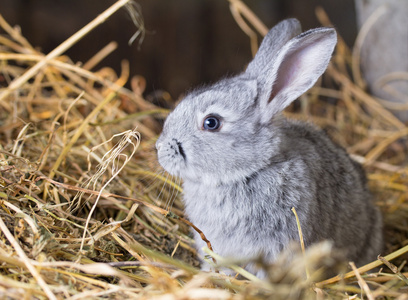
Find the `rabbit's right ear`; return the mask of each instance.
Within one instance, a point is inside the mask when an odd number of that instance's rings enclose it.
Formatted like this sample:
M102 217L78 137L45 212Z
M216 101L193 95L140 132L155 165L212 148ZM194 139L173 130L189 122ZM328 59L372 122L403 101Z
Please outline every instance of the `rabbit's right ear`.
M317 80L323 73L326 69L337 41L336 31L331 28L319 28L310 30L299 35L287 41L290 34L283 34L278 37L278 44L280 48L277 50L272 37L277 34L274 27L266 37L253 61L250 64L245 72L248 77L257 81L258 97L258 102L261 114L261 121L267 123L277 114L281 112L285 108L292 102L314 85ZM295 22L288 20L289 24ZM278 26L285 23L281 22Z

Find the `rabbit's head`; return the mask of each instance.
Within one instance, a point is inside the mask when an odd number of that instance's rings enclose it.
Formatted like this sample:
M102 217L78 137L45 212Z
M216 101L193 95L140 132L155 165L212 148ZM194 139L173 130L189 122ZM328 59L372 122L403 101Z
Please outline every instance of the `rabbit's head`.
M336 34L334 29L322 28L311 30L299 35L301 29L296 19L288 19L273 27L263 41L255 57L244 72L234 77L225 79L209 87L199 89L186 96L168 117L164 125L163 132L156 144L160 164L170 173L181 177L185 180L199 181L203 184L213 184L244 180L269 164L274 157L279 157L279 144L284 137L280 135L279 125L281 111L312 86L327 67L336 42Z

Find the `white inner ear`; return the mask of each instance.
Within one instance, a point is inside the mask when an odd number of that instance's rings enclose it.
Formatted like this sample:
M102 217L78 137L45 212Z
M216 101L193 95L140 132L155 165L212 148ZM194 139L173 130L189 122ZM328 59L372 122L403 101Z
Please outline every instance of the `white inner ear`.
M314 74L315 70L313 63L318 64L318 59L317 54L320 52L309 45L306 47L289 52L283 60L279 67L276 79L273 85L271 94L269 101L276 97L279 93L290 92L286 89L292 89L297 95L296 91L308 89L307 88L315 78Z

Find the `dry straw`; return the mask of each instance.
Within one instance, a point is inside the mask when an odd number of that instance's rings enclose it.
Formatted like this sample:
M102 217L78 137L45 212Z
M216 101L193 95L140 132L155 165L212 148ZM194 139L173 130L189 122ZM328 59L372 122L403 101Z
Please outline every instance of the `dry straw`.
M341 38L329 69L323 77L324 87L317 85L303 98L299 107L291 107L287 113L289 117L311 120L327 130L331 136L365 166L376 203L383 210L385 222L386 248L380 259L358 269L351 263L343 276L329 277L341 268L341 259L326 242L301 252L296 244L291 256L284 254L273 266L265 266L261 260L257 263L268 270L269 280L259 280L232 262L207 249L206 253L218 264L231 268L241 275L234 279L221 273L206 273L199 270L193 243L189 231L193 225L183 218L179 181L161 172L157 165L154 146L162 121L168 112L143 99L144 80L141 76L130 79L132 91L123 87L129 80L128 63L123 62L120 76L108 67L95 71L94 67L118 46L111 42L81 66L62 54L91 30L106 20L122 6L131 10L131 18L139 28L134 37L143 37L143 22L137 6L125 0L121 0L46 56L38 51L22 35L17 27L11 27L0 15L0 26L3 32L0 36L0 151L0 292L1 298L18 299L85 299L127 298L136 299L346 299L368 298L407 299L407 277L404 257L408 251L408 189L407 142L408 128L366 91L360 77L354 79L348 70L358 70L358 49L349 50ZM240 0L230 0L231 11L238 24L250 38L254 54L260 38L268 30ZM322 25L331 24L322 10L316 12ZM397 73L386 80L396 80ZM364 44L364 33L358 41Z

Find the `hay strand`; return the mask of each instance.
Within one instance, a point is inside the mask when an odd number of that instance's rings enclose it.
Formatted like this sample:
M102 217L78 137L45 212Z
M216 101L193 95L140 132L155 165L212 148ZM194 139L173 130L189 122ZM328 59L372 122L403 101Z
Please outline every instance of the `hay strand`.
M98 26L104 22L113 14L123 6L127 4L131 0L120 0L116 2L109 8L88 24L82 28L76 33L70 37L47 55L40 61L35 65L26 71L23 75L16 78L16 80L10 83L7 89L0 94L0 103L13 91L19 88L37 73L41 69L52 59L62 54L66 51L81 39L85 37L88 33Z

